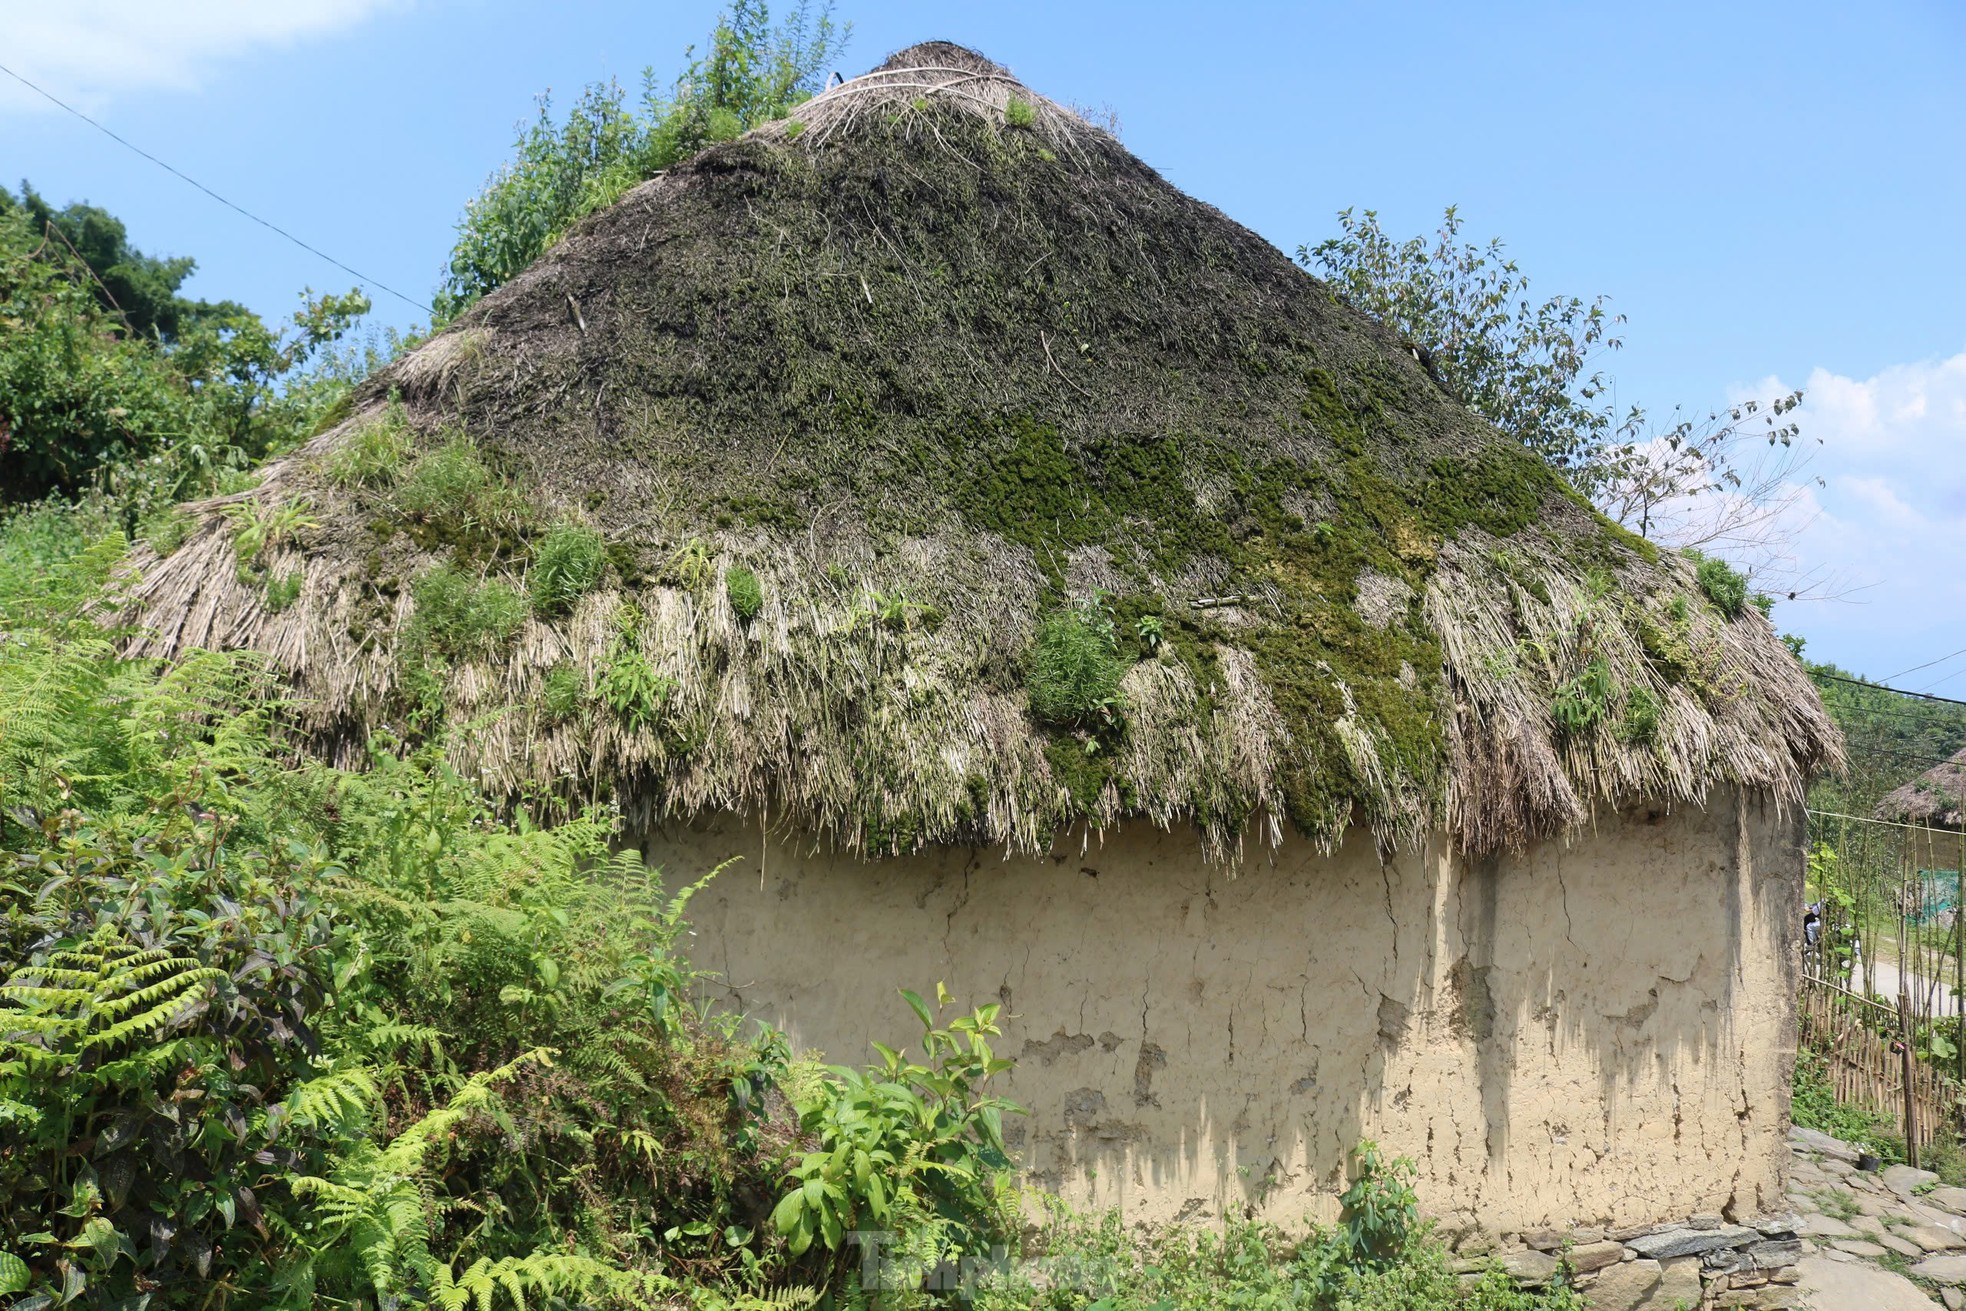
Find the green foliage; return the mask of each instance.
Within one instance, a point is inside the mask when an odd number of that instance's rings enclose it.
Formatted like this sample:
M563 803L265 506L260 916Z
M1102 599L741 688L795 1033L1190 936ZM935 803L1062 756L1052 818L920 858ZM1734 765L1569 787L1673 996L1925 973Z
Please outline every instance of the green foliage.
M675 686L674 681L658 674L648 660L629 639L621 639L612 646L596 688L596 695L623 725L632 731L643 732L659 727L669 697Z
M1340 212L1341 235L1298 251L1299 262L1319 267L1342 297L1400 332L1446 389L1557 468L1574 469L1587 462L1619 429L1619 417L1605 397L1611 384L1602 371L1585 372L1595 355L1623 344L1612 332L1624 319L1607 313L1602 295L1589 302L1559 295L1537 303L1528 296L1528 279L1495 239L1485 247L1458 243L1462 220L1451 206L1432 244L1420 236L1398 243L1385 233L1374 210Z
M1584 669L1557 689L1551 702L1551 713L1559 729L1566 735L1577 736L1588 732L1604 722L1618 693L1618 687L1605 660L1598 658L1592 660Z
M1899 1127L1891 1118L1878 1116L1861 1108L1838 1103L1825 1057L1806 1048L1798 1051L1793 1077L1791 1112L1792 1122L1799 1127L1814 1129L1894 1160L1902 1159L1901 1148L1892 1140Z
M400 402L393 398L382 416L357 428L340 442L327 456L327 475L337 485L346 488L371 488L386 487L395 481L411 454L414 439Z
M708 55L691 61L666 95L658 91L652 72L645 75L641 109L630 108L618 84L588 86L562 122L555 122L549 99L540 96L536 119L516 141L513 156L466 207L437 304L439 322L450 319L531 263L578 219L613 202L630 187L717 142L730 140L761 123L782 117L817 90L827 67L843 49L851 28L833 24L829 2L813 10L802 0L775 26L761 0L737 0L712 31Z
M300 595L304 581L302 573L296 571L269 576L266 581L263 596L263 604L268 613L275 614L282 612L294 603Z
M420 544L430 548L450 547L461 553L491 555L504 548L529 521L530 509L514 490L489 467L476 447L461 434L454 434L443 445L417 458L391 493L391 503Z
M1730 620L1738 618L1745 611L1749 598L1746 578L1720 558L1692 552L1692 557L1696 562L1696 576L1699 587L1710 602Z
M553 525L534 546L530 588L535 608L543 614L565 610L599 583L605 561L605 545L599 533L585 524L563 520Z
M486 655L510 639L525 619L527 608L523 595L513 587L500 581L475 579L450 565L436 566L419 577L413 587L415 606L407 645L416 651L458 660Z
M1831 663L1807 665L1827 711L1845 737L1850 766L1845 776L1820 778L1811 788L1811 806L1866 816L1885 794L1912 780L1966 747L1966 706L1901 695L1882 687L1865 685L1863 679Z
M739 619L747 622L757 617L763 608L764 598L762 586L755 572L746 566L738 565L728 569L725 574L726 595L733 612Z
M1621 741L1634 745L1652 742L1656 738L1660 722L1661 706L1656 696L1646 687L1634 687L1627 692L1623 710L1617 726L1618 735Z
M1586 1311L1583 1297L1561 1283L1544 1290L1520 1290L1499 1267L1459 1275L1442 1245L1418 1222L1404 1164L1383 1162L1369 1143L1360 1145L1359 1168L1345 1195L1345 1212L1338 1226L1295 1238L1273 1225L1231 1219L1224 1227L1130 1229L1116 1213L1086 1220L1056 1207L1027 1264L999 1277L980 1280L972 1302L979 1311L1025 1311L1029 1308L1085 1307L1087 1311L1211 1311L1221 1307L1293 1311Z
M550 721L565 722L576 718L588 700L586 680L581 670L572 664L561 663L549 670L543 682L541 697L543 710Z
M234 302L192 301L176 293L197 266L191 257L162 258L146 255L130 243L125 224L103 209L79 202L57 209L25 182L19 198L0 187L0 217L16 217L27 230L52 242L78 259L88 272L88 284L102 312L118 319L133 337L171 342L209 320L222 324L246 312Z
M1007 1199L1009 1161L1002 1134L1002 1114L1022 1109L982 1091L990 1079L1014 1065L992 1051L1000 1007L989 1003L938 1028L937 1019L952 1001L940 984L934 1011L912 991L901 994L922 1025L924 1064L875 1042L880 1061L863 1072L836 1066L801 1113L801 1130L814 1145L787 1174L790 1187L771 1214L795 1259L815 1247L844 1260L846 1235L859 1229L889 1231L923 1274L939 1263L981 1253L1016 1229L1016 1209Z
M0 499L30 499L52 492L73 496L98 482L136 521L196 492L216 489L223 477L303 438L325 408L347 392L349 380L333 363L317 364L369 304L356 293L309 300L286 328L275 330L236 304L185 301L174 294L192 261L153 259L130 247L121 223L97 208L77 205L57 212L29 190L21 203L0 189L0 450L10 473Z
M1041 722L1061 726L1087 726L1115 720L1122 712L1120 684L1127 668L1118 654L1112 616L1100 601L1092 601L1057 611L1041 622L1029 657L1028 688L1032 712Z
M1012 128L1029 129L1035 124L1036 114L1034 106L1019 98L1013 97L1006 103L1005 114L1006 124Z

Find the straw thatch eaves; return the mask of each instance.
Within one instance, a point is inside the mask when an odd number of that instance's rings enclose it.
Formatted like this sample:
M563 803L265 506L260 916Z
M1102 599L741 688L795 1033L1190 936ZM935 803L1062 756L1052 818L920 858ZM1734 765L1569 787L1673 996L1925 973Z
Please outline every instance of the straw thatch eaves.
M1880 819L1954 830L1966 828L1966 749L1885 796L1875 810Z
M199 506L202 524L168 559L139 556L140 650L164 656L201 644L261 650L296 682L306 729L334 757L353 760L372 726L446 722L456 763L498 788L610 789L644 817L749 810L872 852L943 840L1043 849L1061 827L1134 815L1197 825L1217 856L1292 823L1328 844L1358 821L1403 844L1442 824L1468 852L1495 851L1584 822L1601 801L1698 801L1713 784L1736 783L1790 800L1841 748L1809 682L1757 612L1728 619L1702 597L1687 566L1597 518L1557 477L1445 395L1405 348L1260 238L1165 182L1113 139L962 48L930 43L634 190L365 389L348 419L273 467L246 503ZM1109 621L1123 677L1114 695L1034 715L1031 670L1045 641L1093 637ZM586 591L577 532L553 524L587 525L606 539L598 580ZM1090 623L1046 619L1098 595Z

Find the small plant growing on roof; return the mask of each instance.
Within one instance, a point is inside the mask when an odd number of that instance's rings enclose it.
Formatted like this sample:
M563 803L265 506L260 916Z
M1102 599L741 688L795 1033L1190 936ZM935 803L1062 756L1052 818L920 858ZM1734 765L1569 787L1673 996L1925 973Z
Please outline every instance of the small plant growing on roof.
M249 503L226 506L226 514L235 527L233 542L237 564L237 577L242 584L253 585L263 581L266 571L265 556L274 551L297 544L308 531L319 525L310 512L311 506L305 499L295 498L274 506L261 506Z
M657 727L675 685L674 681L658 674L638 646L639 617L632 607L624 604L615 615L616 635L595 690L596 695L624 727L637 733Z
M1119 687L1126 669L1117 652L1112 616L1101 599L1095 598L1053 613L1040 624L1031 654L1029 676L1029 700L1034 715L1039 721L1060 726L1079 726L1115 719L1120 709Z
M331 481L342 488L381 487L394 483L411 454L413 435L399 400L392 395L390 405L381 415L358 427L341 441L327 458L327 474Z
M1551 704L1552 715L1559 729L1566 735L1575 736L1589 731L1605 720L1618 690L1606 660L1600 657L1592 660L1581 672L1557 689Z
M542 614L565 609L596 586L600 579L605 561L605 545L599 533L586 525L564 519L549 529L534 548L531 590L535 609Z
M726 570L725 577L726 594L732 609L739 619L748 622L756 618L762 609L764 598L762 586L755 572L746 566L736 565Z
M1658 699L1650 690L1643 687L1635 687L1628 692L1622 712L1616 727L1616 733L1620 740L1628 745L1640 745L1651 742L1656 738L1659 726L1661 709Z
M494 474L476 448L460 434L441 446L417 459L393 492L392 505L398 513L424 531L412 534L425 546L476 541L496 548L505 537L523 528L530 516L529 508L514 490Z
M419 577L412 588L415 607L411 620L409 647L445 657L458 658L485 655L512 637L524 620L527 608L524 596L515 588L499 581L479 581L451 566L442 564Z
M303 577L299 570L268 578L265 586L263 604L268 614L277 614L288 608L299 597L302 587Z
M1721 559L1692 552L1692 556L1696 561L1696 578L1702 591L1721 613L1730 620L1738 618L1743 612L1748 602L1747 578Z
M1135 623L1136 634L1142 648L1150 655L1158 655L1165 642L1164 622L1159 615L1142 615Z
M563 662L552 667L547 673L542 684L540 699L545 716L551 722L560 723L576 718L587 701L588 691L585 678L577 665Z
M1030 129L1036 122L1036 112L1033 105L1017 97L1011 97L1006 104L1005 113L1005 120L1008 126L1015 128Z

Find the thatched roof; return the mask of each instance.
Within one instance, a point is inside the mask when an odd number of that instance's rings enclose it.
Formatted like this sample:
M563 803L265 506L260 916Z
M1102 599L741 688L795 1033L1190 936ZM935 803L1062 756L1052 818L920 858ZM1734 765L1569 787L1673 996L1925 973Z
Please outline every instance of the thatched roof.
M1886 795L1875 808L1878 818L1899 822L1956 830L1966 827L1966 749Z
M356 760L371 728L446 725L455 762L496 788L613 795L641 817L746 809L870 852L947 841L1043 849L1061 828L1133 815L1196 826L1218 856L1292 824L1328 843L1363 821L1394 845L1445 825L1466 851L1494 851L1582 823L1604 801L1697 802L1714 784L1739 784L1791 802L1841 747L1804 672L1754 610L1729 618L1703 597L1688 566L1598 518L1559 478L1449 397L1401 343L1251 232L1171 186L1114 140L968 50L932 42L634 190L364 389L347 419L274 467L244 500L193 507L201 526L166 559L140 553L135 611L157 656L205 644L263 651L295 682L301 726L331 757Z

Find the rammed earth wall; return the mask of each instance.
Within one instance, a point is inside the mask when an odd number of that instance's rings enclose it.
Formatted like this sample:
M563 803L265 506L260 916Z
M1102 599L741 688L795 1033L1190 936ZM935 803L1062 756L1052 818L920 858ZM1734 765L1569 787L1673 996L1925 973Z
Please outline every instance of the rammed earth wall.
M1498 1235L1556 1225L1642 1226L1705 1212L1743 1221L1782 1208L1786 1106L1794 1050L1792 930L1801 918L1800 827L1796 816L1721 792L1706 810L1633 808L1572 839L1513 856L1467 863L1438 844L1384 861L1361 831L1330 857L1297 840L1251 855L1237 874L1203 862L1193 835L1131 824L1082 852L1076 840L1041 860L950 848L871 863L773 839L741 820L652 835L646 851L677 879L743 856L692 903L695 959L727 999L838 1063L864 1061L873 1038L900 1046L915 1024L894 991L946 983L962 1003L1005 1003L1003 1051L1019 1058L1003 1092L1031 1110L1012 1138L1031 1181L1142 1222L1253 1213L1288 1222L1334 1215L1347 1148L1366 1137L1418 1162L1422 1200L1452 1227L1479 1226Z

